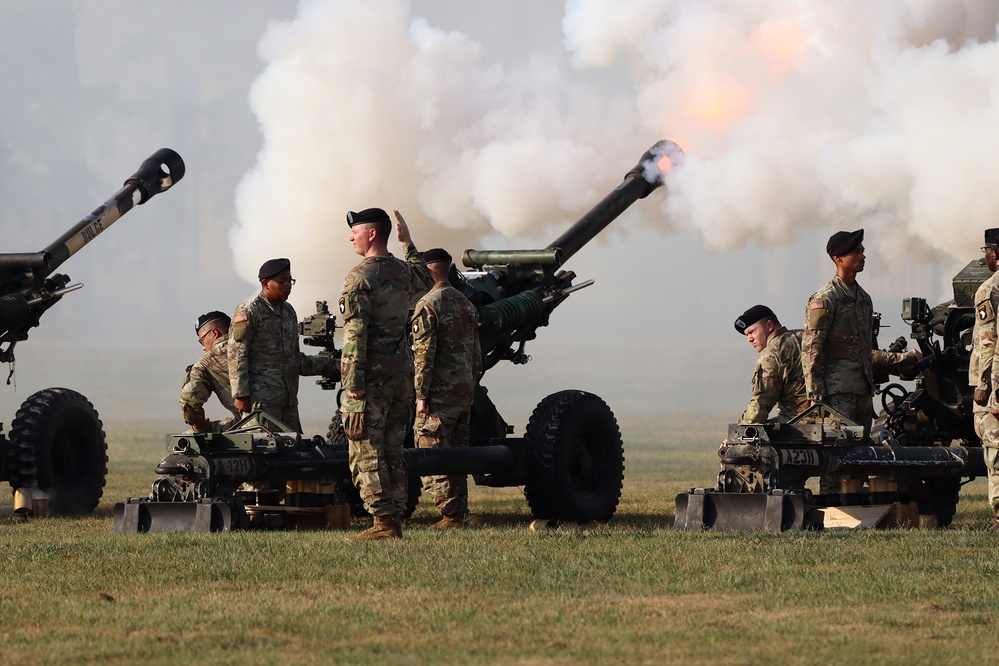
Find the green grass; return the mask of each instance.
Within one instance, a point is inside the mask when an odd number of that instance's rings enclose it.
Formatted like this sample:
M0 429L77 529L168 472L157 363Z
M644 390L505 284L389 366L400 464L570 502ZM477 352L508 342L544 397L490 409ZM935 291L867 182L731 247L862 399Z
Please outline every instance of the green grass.
M426 529L434 513L422 504L400 542L347 543L342 532L111 535L111 504L125 497L145 494L163 447L159 433L111 434L111 467L105 499L95 517L18 522L0 517L0 664L71 663L487 663L540 664L684 662L722 664L790 663L927 664L994 660L998 534L983 531L990 521L981 481L965 488L953 528L947 530L762 534L682 533L671 531L674 494L692 486L712 485L724 424L710 418L655 418L623 421L627 453L626 485L619 512L608 525L563 526L553 531L531 532L526 504L519 490L472 488L472 509L485 517L485 527L441 533ZM10 516L9 494L0 514Z

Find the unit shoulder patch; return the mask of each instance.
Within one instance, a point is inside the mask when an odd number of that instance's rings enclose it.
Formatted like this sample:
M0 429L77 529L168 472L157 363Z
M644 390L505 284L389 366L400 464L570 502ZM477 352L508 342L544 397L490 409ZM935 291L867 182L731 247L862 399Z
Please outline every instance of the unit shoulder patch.
M987 300L980 303L976 306L976 315L979 322L986 323L995 319L995 311L990 300Z

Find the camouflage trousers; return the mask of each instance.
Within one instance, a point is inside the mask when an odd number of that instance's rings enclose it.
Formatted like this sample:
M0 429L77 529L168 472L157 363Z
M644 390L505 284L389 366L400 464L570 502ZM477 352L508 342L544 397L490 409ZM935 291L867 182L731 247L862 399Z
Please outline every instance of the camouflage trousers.
M453 448L468 446L470 413L472 408L468 405L435 405L430 414L417 414L414 427L414 440L418 448ZM468 496L467 475L422 476L423 489L433 500L436 507L443 516L464 518L468 511Z
M294 432L302 433L302 429L297 405L287 405L283 404L251 401L251 408L254 410L260 410L264 412L288 426Z
M999 521L999 468L999 421L987 411L975 411L974 416L974 425L976 434L982 439L984 458L988 473L988 500L995 518Z
M871 394L854 394L841 393L827 395L824 402L830 407L840 413L848 419L864 427L864 436L870 435L873 418L873 403ZM840 492L840 480L844 477L836 476L821 476L820 481L820 494L834 494ZM837 424L838 419L833 418L826 421Z
M840 393L827 395L824 401L827 405L855 423L864 427L864 435L870 435L873 418L873 403L871 394L858 394Z
M365 431L363 439L355 439L349 434L349 465L353 483L358 488L366 509L373 516L401 515L405 513L408 496L407 470L403 454L405 439L413 421L413 374L405 374L389 380L380 386L369 386L363 400L345 399L340 407L346 423L349 414L363 412Z

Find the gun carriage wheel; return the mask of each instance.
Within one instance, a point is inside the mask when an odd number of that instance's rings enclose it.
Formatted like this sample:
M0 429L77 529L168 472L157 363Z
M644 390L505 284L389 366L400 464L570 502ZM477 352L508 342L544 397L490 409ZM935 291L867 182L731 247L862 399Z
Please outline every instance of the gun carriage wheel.
M354 485L349 473L337 483L337 501L348 503L352 517L365 517L369 515L360 496L359 489ZM328 429L328 443L348 450L349 442L344 430L339 408L334 414ZM409 478L407 503L404 518L410 518L416 509L422 490L422 481L420 477L410 474ZM408 435L406 443L407 449L412 447L412 436Z
M613 413L604 401L596 395L576 390L567 390L550 395L541 401L532 414L526 429L528 444L527 480L524 491L532 512L537 518L583 521L608 521L612 516L619 501L623 483L624 467L623 446L619 428Z
M103 494L107 471L107 446L102 422L92 404L81 394L65 388L50 388L35 393L22 403L12 424L8 459L11 487L37 487L49 496L49 511L54 515L81 515L93 512Z

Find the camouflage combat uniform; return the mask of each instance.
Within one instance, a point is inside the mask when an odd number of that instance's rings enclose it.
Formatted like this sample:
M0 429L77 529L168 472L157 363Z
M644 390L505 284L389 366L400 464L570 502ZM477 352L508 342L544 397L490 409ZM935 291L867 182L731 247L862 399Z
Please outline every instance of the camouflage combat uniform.
M416 399L428 401L429 413L415 415L414 434L416 446L423 448L467 447L470 417L476 379L481 372L481 353L477 329L478 316L475 308L465 296L448 284L434 288L420 299L415 309L412 321ZM467 475L423 477L424 487L443 516L464 518L468 511Z
M812 295L806 307L805 327L801 344L803 373L808 401L821 401L856 423L864 426L865 434L869 434L873 417L874 372L876 368L895 374L911 369L916 359L913 352L887 352L873 348L873 306L871 298L859 284L848 285L837 275L821 289Z
M740 419L740 423L765 423L771 410L776 405L779 411L773 422L785 423L808 407L801 362L801 347L798 338L783 325L770 335L764 348L759 353L753 377L753 392L748 406Z
M984 406L974 403L974 428L982 441L984 456L988 472L988 499L995 517L999 521L999 472L996 467L999 456L999 421L989 412L990 408L998 408L993 378L999 370L999 355L995 355L997 340L997 314L999 310L999 271L981 285L975 294L976 318L973 333L972 353L969 365L969 383L972 388L988 391L989 397L988 404Z
M306 355L299 351L298 319L294 309L288 302L271 302L261 293L237 307L232 318L229 339L229 371L232 394L237 397L249 396L251 409L263 411L287 425L294 431L301 432L297 397L300 375L318 375L326 373L333 359Z
M211 349L203 354L193 365L188 367L185 380L179 401L182 407L184 422L191 426L192 432L218 432L234 420L228 417L224 421L212 422L206 416L204 405L214 392L222 404L237 420L241 415L234 405L230 387L229 369L227 353L228 339L219 337L215 342Z
M339 306L344 319L344 333L341 368L342 386L345 391L367 391L361 399L345 398L340 408L346 425L350 414L363 413L364 430L356 433L345 427L349 441L349 464L353 480L369 513L374 516L403 515L406 507L408 488L403 449L407 433L413 422L413 361L408 334L409 310L414 301L432 286L425 262L412 243L406 243L406 263L391 255L366 257L347 275Z

